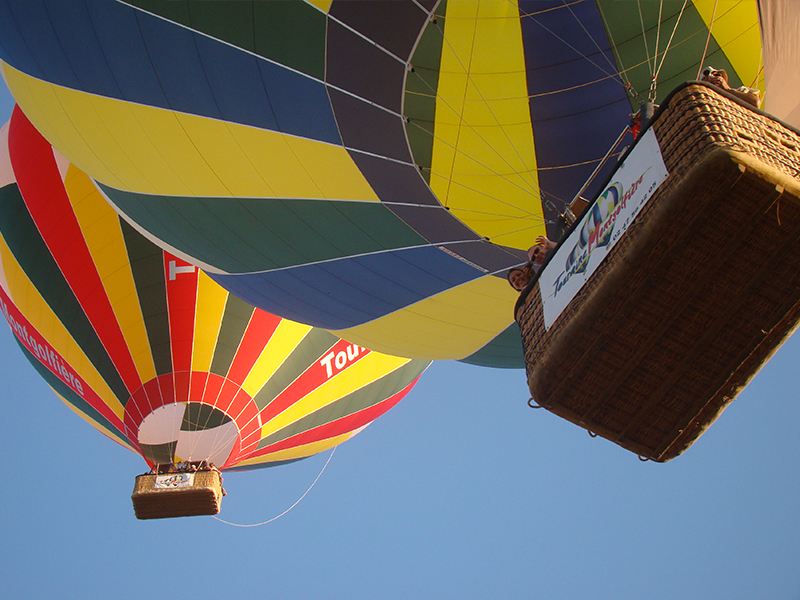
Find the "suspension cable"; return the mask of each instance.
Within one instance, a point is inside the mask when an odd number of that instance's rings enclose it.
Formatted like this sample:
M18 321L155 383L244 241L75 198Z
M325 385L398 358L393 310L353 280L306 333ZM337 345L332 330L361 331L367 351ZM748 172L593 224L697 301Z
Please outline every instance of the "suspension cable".
M708 29L708 33L701 61L700 61L696 78L699 80L705 61L710 40L715 19L716 12L718 3L718 0L716 0L713 8L711 20Z

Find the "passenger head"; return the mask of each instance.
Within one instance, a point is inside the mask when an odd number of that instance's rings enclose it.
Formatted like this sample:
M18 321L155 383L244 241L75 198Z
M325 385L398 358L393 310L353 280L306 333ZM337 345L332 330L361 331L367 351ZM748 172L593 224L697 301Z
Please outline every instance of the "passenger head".
M723 69L716 69L708 65L702 72L700 80L705 81L726 90L731 90L728 80L727 72Z
M510 269L507 277L510 284L516 291L523 291L532 278L529 271L519 267Z
M531 261L539 265L542 265L546 257L547 249L545 245L541 244L537 244L531 248L529 255Z

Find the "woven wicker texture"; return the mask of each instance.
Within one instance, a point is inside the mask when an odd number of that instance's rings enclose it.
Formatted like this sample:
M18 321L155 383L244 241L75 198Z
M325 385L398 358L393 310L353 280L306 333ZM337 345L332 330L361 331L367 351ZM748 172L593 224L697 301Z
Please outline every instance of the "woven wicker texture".
M605 261L549 330L544 328L538 283L517 315L524 342L529 387L534 400L551 411L646 458L664 462L684 452L721 413L797 326L800 315L800 166L800 136L779 123L739 105L705 86L691 85L678 92L653 126L670 174Z
M155 488L156 475L140 475L136 479L132 500L136 517L141 520L204 515L214 515L219 513L221 504L222 492L221 482L219 473L215 471L199 471L195 473L193 486L184 488Z

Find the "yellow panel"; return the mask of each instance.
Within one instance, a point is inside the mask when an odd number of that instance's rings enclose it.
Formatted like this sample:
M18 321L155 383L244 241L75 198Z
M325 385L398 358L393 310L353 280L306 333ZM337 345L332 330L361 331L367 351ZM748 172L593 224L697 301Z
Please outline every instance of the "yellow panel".
M325 451L338 445L350 438L362 429L355 432L351 432L334 437L300 446L290 448L236 463L237 468L249 465L256 465L265 463L292 460L308 457Z
M391 314L359 326L331 332L344 339L379 352L390 352L412 358L432 360L460 359L473 354L488 343L512 323L514 306L518 296L505 279L487 276L431 297Z
M192 361L192 371L206 371L210 369L228 295L226 291L203 272L199 270L198 279L197 301L195 316Z
M440 76L436 102L436 120L432 163L431 186L438 198L475 231L499 243L520 248L528 248L536 235L545 233L536 169L536 158L529 111L524 56L517 3L488 0L462 0L447 4ZM527 220L525 227L520 227L518 219Z
M310 326L283 319L274 332L269 342L256 362L242 385L242 389L252 397L263 387L294 349L311 330Z
M114 433L102 426L98 423L91 419L85 414L77 409L62 396L53 390L55 394L67 407L101 433L115 442L137 454L139 454L120 434Z
M332 4L332 0L304 0L313 5L323 12L327 14L329 12L331 4Z
M408 363L408 359L374 352L370 354L334 376L267 422L262 426L262 437L266 437L304 417L375 381L400 368Z
M124 421L124 408L81 349L32 284L15 259L4 240L0 239L0 255L9 286L10 296L14 303L31 324L63 358L82 379L120 419Z
M379 201L344 147L245 126L92 95L57 86L32 78L4 64L4 73L13 95L38 130L73 163L96 180L116 188L150 194L237 197L295 197Z
M763 73L759 75L761 60L761 44L757 0L694 0L695 7L707 26L711 26L713 16L712 35L727 56L745 86L756 87L764 91ZM705 63L717 66L711 57Z
M156 376L155 368L144 322L117 213L111 208L88 177L73 165L69 169L64 183L86 243L128 347L133 359L141 381L148 381Z

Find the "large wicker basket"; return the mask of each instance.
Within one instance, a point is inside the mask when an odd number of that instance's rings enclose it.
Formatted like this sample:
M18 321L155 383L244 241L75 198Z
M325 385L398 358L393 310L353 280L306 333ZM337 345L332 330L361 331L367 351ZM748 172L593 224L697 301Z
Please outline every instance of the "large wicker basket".
M547 409L646 458L664 462L682 453L705 431L797 327L800 316L800 134L706 85L690 84L675 91L652 123L669 174L622 238L548 330L544 327L540 288L536 281L517 304L517 320L521 328L531 397Z
M151 474L140 475L136 479L132 500L136 517L143 520L189 516L214 515L219 513L222 495L221 478L218 471L210 470L204 470L191 473L183 473L159 475Z

